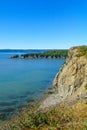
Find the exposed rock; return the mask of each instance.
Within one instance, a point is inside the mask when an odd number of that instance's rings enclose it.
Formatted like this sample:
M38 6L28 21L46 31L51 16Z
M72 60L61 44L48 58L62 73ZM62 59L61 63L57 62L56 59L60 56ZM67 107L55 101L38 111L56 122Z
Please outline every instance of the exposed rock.
M15 56L11 56L10 58L19 58L19 55L13 55Z
M26 57L22 55L21 54L20 58L23 59Z
M53 83L53 89L55 89L55 90L54 94L48 95L48 96L42 103L40 107L40 108L44 108L43 109L59 103L65 99L69 97L70 98L73 100L79 96L80 98L82 94L87 94L87 91L85 86L87 85L87 58L83 55L79 57L78 56L80 52L79 53L79 48L82 48L80 47L74 47L70 49L68 53L68 57L65 63L60 70L56 75L54 80Z
M32 107L31 105L31 111L30 108L26 109L23 109L26 107L21 107L22 112L20 113L14 114L9 120L5 122L0 126L0 130L25 130L30 129L30 125L34 126L35 124L35 130L36 128L38 129L44 127L42 126L46 126L47 129L51 128L55 129L52 126L52 121L51 124L49 124L46 119L49 119L49 122L54 120L56 122L53 122L54 126L57 122L58 124L55 128L58 129L74 129L79 130L87 128L87 125L86 120L87 122L87 57L86 59L87 51L86 49L86 56L85 53L81 53L79 52L79 48L82 48L80 47L74 47L69 50L68 57L65 63L55 77L54 82L53 80L53 85L52 89L49 90L49 95L40 101L40 105L39 103L36 104ZM51 110L51 106L55 106L60 103L61 101L60 109L57 105L58 108L56 110L56 107L48 114L44 116L42 114L42 110L41 113L39 113L38 108L39 106L39 111L41 109L43 109L43 113L46 109L44 108L48 108L48 110ZM0 118L4 119L2 114ZM86 127L84 128L84 123L86 123L86 124ZM40 123L38 126L37 124L39 121ZM46 118L49 116L50 116L50 118ZM62 110L62 106L63 103L63 108ZM58 111L54 111L57 110L58 109ZM46 112L49 113L49 111ZM80 123L81 127L79 125ZM48 126L51 125L51 127ZM37 111L37 115L36 113ZM31 117L30 115L31 113ZM32 115L33 113L33 117ZM61 119L61 123L60 121Z

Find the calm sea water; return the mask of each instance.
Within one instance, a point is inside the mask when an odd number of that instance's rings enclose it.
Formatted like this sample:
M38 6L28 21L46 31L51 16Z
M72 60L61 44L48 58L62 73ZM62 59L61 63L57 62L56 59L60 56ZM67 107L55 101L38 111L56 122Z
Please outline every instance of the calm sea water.
M16 110L17 110L19 106L24 105L28 102L31 101L35 100L41 97L43 92L47 90L52 84L53 78L54 80L55 75L58 71L64 62L66 60L50 59L15 59L11 59L8 57L15 54L7 52L6 53L0 52L0 116L3 115L6 117L12 113Z

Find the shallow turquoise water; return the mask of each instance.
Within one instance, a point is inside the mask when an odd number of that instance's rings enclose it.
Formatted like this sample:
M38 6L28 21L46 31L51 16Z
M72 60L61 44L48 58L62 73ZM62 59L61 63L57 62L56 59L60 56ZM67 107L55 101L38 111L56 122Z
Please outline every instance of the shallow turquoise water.
M42 93L48 89L51 85L56 73L57 73L60 68L64 62L66 60L50 59L13 59L9 59L8 57L13 54L8 54L0 53L0 114L5 114L5 116L7 116L11 113L15 111L19 106L27 103L27 101L31 100L35 100L41 97Z

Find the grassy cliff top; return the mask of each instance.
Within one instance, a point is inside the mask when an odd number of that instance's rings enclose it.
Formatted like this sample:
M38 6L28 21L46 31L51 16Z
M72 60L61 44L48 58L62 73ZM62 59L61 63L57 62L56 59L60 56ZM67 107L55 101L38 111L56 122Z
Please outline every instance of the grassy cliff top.
M78 48L78 53L79 51L78 56L86 56L87 58L87 46L81 46L79 47Z
M68 56L70 59L74 57L80 57L84 56L87 57L87 46L78 46L70 48L68 52Z
M62 50L64 49L60 50L49 50L42 53L37 53L25 54L21 55L26 57L31 56L42 56L40 57L45 56L53 56L57 57L55 56L59 57L64 56L62 57L67 57L68 53L68 50ZM70 55L74 55L78 57L83 56L87 56L87 46L77 46L79 47L75 47L71 48L69 52L70 52Z

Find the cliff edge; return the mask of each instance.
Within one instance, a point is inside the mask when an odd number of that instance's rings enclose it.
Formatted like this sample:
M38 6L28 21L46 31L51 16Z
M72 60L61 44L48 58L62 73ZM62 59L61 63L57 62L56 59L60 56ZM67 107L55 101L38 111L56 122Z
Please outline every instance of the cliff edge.
M69 50L67 59L66 60L66 61L58 73L57 73L53 82L53 86L49 93L44 100L41 100L41 101L31 105L32 106L26 106L26 108L17 113L14 114L11 118L4 122L0 125L0 130L67 130L84 130L82 129L86 130L87 128L87 46L83 46L79 47L74 47Z
M72 100L72 102L78 99L84 99L87 95L87 46L81 46L77 47L74 47L70 48L68 52L68 56L65 63L64 64L58 73L57 73L53 82L53 86L51 92L51 94L47 96L47 97L42 103L40 107L42 109L53 106L58 104L66 99L67 99L67 101L71 102Z

